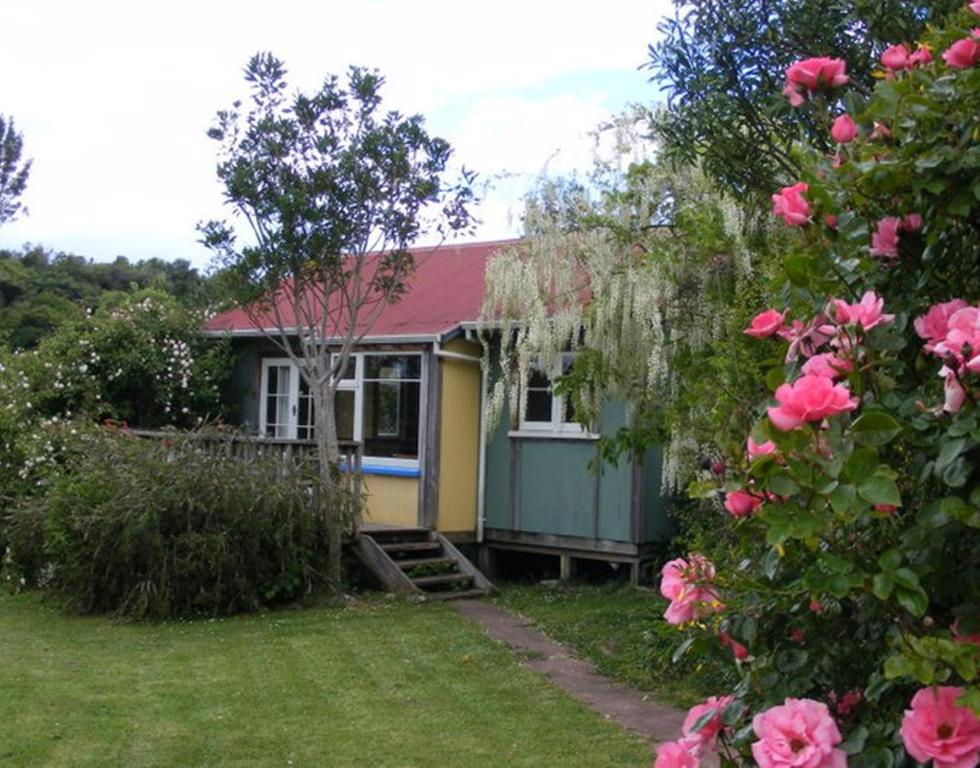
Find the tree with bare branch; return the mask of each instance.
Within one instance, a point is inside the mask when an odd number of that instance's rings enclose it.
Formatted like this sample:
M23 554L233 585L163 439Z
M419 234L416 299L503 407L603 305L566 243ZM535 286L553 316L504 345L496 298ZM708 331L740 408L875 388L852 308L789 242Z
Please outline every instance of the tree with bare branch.
M353 351L386 307L402 298L414 266L410 246L422 235L442 238L471 224L468 206L473 200L472 175L463 169L459 181L447 183L450 144L427 133L422 116L380 111L382 78L377 72L352 66L344 83L329 75L315 93L289 95L284 64L270 53L253 55L244 72L251 94L247 111L240 102L220 112L208 135L220 143L217 176L224 185L225 201L245 224L243 239L227 221L210 221L199 225L203 243L212 250L251 320L295 365L313 397L314 433L322 472L337 478L341 462L334 408L335 393ZM330 589L339 589L341 540L344 523L339 510L325 510L329 518L331 564L326 580Z

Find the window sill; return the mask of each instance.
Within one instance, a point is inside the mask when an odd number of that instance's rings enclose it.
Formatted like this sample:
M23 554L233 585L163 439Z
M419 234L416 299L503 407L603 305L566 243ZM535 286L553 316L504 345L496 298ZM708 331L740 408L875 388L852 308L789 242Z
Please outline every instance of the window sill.
M597 441L600 437L598 433L584 432L566 432L546 430L512 430L508 432L508 437L512 439L547 440L558 441Z
M360 468L363 475L389 476L393 477L418 478L422 475L419 466L396 466L365 461ZM341 471L347 471L346 463L341 463Z

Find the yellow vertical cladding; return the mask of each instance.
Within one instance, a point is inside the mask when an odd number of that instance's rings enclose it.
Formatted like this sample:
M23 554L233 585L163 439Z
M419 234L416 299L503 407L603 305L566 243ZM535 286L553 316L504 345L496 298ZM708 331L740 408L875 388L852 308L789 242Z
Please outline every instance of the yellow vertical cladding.
M366 506L363 517L364 522L379 523L412 527L418 525L418 479L401 477L376 475L366 475L363 480L366 497Z
M474 532L476 525L479 446L480 399L481 377L479 364L467 361L441 358L442 383L439 448L437 529L447 532ZM476 357L481 355L481 345L459 339L448 342L442 347L446 350Z

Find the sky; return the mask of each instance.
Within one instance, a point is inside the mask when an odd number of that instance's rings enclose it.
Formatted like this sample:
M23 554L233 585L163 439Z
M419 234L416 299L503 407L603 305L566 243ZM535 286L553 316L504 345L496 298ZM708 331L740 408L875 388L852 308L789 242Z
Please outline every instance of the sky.
M642 66L660 18L670 10L669 0L604 0L600 3L502 0L482 4L428 0L278 0L271 2L204 0L157 3L98 0L0 0L0 114L14 118L33 166L23 201L30 213L0 227L0 248L18 248L27 242L104 261L115 257L185 259L204 269L210 254L197 241L196 222L230 216L215 176L216 143L205 136L216 111L247 95L241 69L255 51L271 51L286 63L290 85L305 92L316 88L326 74L343 74L351 64L377 68L385 78L383 105L409 114L422 113L429 131L450 141L456 162L476 171L481 179L499 179L475 214L482 220L474 239L497 239L520 234L520 198L539 174L588 170L593 153L589 132L632 101L652 105L660 96Z

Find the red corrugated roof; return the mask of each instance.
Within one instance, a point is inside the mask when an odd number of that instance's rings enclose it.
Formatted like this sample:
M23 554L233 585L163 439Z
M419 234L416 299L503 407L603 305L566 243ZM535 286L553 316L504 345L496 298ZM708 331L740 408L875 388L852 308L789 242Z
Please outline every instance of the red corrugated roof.
M444 245L435 248L414 248L415 272L409 280L407 291L399 302L386 307L368 332L367 337L420 336L443 334L456 328L462 323L476 321L484 298L485 268L488 258L498 249L517 240ZM211 332L240 332L257 331L260 327L275 328L274 313L269 312L253 321L244 309L236 308L216 315L205 323L205 330ZM278 309L284 326L289 327L296 325L289 301L281 298ZM345 334L347 328L331 328L331 337Z

